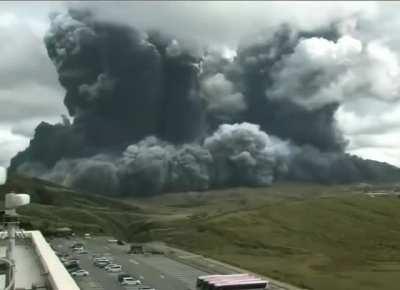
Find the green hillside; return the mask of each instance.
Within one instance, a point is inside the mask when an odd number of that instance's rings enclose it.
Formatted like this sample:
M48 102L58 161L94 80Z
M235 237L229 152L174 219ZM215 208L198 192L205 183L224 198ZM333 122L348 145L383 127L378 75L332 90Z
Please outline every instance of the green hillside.
M240 188L224 190L167 194L152 197L118 200L101 196L77 193L65 188L41 181L27 178L11 177L7 185L0 188L2 194L12 189L32 193L33 204L20 211L23 221L31 226L46 231L57 226L69 226L78 232L108 233L133 241L162 240L170 244L211 257L269 276L311 289L328 290L397 290L400 282L400 199L396 196L398 188L390 185L370 186L365 185L329 186L310 184L276 184L267 188ZM366 192L390 192L389 196L369 197Z
M47 182L40 180L17 176L10 176L6 185L0 187L0 205L3 207L4 193L12 191L17 192L25 192L31 194L31 204L18 210L18 212L21 216L21 221L24 228L28 229L32 228L39 229L46 233L50 232L56 228L67 226L72 228L79 233L86 232L99 233L111 233L117 236L124 236L126 230L128 225L127 221L134 220L136 221L142 219L144 212L141 208L132 204L123 201L102 196L78 193L63 187Z
M366 195L362 188L347 186L336 186L297 185L278 185L265 189L241 189L216 192L169 195L153 198L150 203L162 205L163 210L170 210L172 214L186 214L187 218L171 221L148 223L146 227L134 227L129 231L134 238L163 240L176 246L240 266L244 268L311 289L328 290L374 290L378 289L392 290L399 289L400 279L400 200L397 196L377 197L373 198ZM375 190L393 190L380 187Z

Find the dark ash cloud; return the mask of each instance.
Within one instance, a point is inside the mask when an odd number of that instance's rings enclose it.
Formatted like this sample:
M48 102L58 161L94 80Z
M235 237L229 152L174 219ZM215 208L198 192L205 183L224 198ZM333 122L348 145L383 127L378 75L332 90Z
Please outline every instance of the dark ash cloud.
M52 180L85 191L106 194L156 194L169 191L205 190L211 188L231 186L266 186L279 179L338 183L398 179L400 173L388 165L363 160L344 153L346 142L337 127L335 114L343 98L335 98L310 106L307 97L324 90L330 75L323 74L331 69L328 62L316 63L308 62L297 67L301 47L308 40L323 39L323 44L334 45L340 43L340 30L335 23L323 29L303 32L286 25L281 26L275 33L256 42L242 43L235 58L228 58L211 51L200 52L189 48L180 40L153 30L145 32L125 25L102 20L90 10L70 9L68 13L52 15L51 27L45 38L47 51L56 68L60 83L66 91L64 102L72 119L55 125L40 123L28 148L13 158L10 170ZM284 83L286 74L296 83L294 88ZM343 71L341 67L333 71L334 76ZM307 80L298 79L306 71ZM386 178L381 171L390 173Z

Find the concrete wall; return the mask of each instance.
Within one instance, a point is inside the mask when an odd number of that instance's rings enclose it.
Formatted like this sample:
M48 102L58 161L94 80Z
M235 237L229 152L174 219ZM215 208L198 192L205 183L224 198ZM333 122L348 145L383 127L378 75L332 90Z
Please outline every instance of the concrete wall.
M44 269L48 274L48 279L49 283L53 290L78 290L80 289L65 268L53 250L47 242L43 236L40 231L29 231L25 232L27 236L31 238L32 244L36 253L39 258L42 265Z

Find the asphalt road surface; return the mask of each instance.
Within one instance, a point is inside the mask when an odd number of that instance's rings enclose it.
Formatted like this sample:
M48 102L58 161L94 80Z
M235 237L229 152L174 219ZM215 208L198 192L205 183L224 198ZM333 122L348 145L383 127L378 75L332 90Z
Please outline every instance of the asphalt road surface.
M122 272L127 273L141 280L144 284L152 287L158 290L195 290L195 283L198 276L207 275L206 273L171 259L162 255L145 255L137 254L133 255L127 254L128 246L122 246L110 243L103 237L94 237L90 239L80 239L78 238L69 240L63 239L55 239L50 242L57 251L71 253L70 246L76 241L84 243L88 254L73 255L79 257L81 267L91 274L87 277L80 277L75 279L82 290L117 290L138 289L134 286L121 286L117 280L118 273L109 273L102 269L95 267L92 262L92 255L97 254L111 258L113 262L122 265Z

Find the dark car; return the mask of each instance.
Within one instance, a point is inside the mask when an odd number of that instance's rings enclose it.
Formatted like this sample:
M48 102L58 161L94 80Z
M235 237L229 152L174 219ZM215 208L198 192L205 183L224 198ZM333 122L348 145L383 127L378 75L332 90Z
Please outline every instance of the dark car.
M70 261L72 262L68 262L64 263L64 265L67 270L74 267L79 267L79 263L76 261Z
M65 264L63 265L68 264L75 262L78 263L81 261L77 258L72 258L72 257L68 259L63 262Z
M79 264L80 263L74 262L72 262L66 265L64 265L68 272L74 272L81 269L81 268Z
M125 242L121 240L118 240L117 243L119 245L125 245Z
M122 273L118 275L118 282L120 282L124 279L122 278L130 277L132 276L126 273Z
M83 249L80 250L75 252L78 254L88 254L88 251Z
M82 269L81 268L80 266L76 266L74 267L69 268L66 270L70 273L75 272Z

